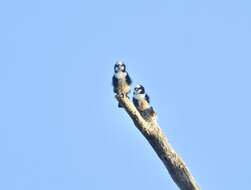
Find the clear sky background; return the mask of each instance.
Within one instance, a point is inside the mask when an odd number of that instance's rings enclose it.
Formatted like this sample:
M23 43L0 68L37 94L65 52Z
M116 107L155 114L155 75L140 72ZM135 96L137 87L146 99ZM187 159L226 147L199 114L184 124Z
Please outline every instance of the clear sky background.
M135 127L123 109L118 109L112 90L111 81L115 61L120 59L125 61L135 86L138 82L143 84L151 98L153 106L157 112L160 124L173 146L185 161L203 190L223 190L250 189L251 183L251 138L251 92L250 88L251 76L251 2L247 0L211 0L203 1L195 0L119 1L45 0L9 0L0 2L0 179L0 190L120 190L137 189L154 190L178 189L170 177L163 165L147 142Z

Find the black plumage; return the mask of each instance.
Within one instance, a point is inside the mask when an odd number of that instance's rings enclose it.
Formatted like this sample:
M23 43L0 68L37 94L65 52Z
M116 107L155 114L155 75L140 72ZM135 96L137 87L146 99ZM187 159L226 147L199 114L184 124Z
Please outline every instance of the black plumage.
M133 97L133 103L137 108L139 105L138 100L137 99Z
M112 80L113 89L114 93L119 93L117 92L118 80L115 76L116 75L113 75Z
M145 93L145 98L148 103L150 103L150 98L147 93L146 95Z
M126 83L129 85L133 84L132 83L132 81L128 73L126 71L127 76L126 74Z

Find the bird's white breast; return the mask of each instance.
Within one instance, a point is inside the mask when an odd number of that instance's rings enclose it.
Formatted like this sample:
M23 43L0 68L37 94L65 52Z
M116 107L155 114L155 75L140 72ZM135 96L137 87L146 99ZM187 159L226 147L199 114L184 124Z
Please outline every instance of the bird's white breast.
M133 96L135 97L134 98L138 100L144 100L145 98L145 94L137 94Z
M115 77L118 79L124 79L126 77L127 73L125 72L117 72L119 73L115 73Z
M145 97L145 94L136 94L135 96L134 94L134 98L138 101L138 107L137 108L141 111L145 110L149 108L150 108L150 106Z

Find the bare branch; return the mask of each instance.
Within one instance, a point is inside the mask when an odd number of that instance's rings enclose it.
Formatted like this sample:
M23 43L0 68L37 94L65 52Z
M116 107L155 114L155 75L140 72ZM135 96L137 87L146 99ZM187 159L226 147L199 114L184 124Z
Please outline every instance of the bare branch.
M162 161L169 172L172 178L177 185L181 190L200 190L200 189L192 175L181 158L175 151L169 143L167 139L155 119L151 121L147 121L143 118L129 98L116 96L116 98L121 105L122 105L133 121L135 125L149 142L159 157Z

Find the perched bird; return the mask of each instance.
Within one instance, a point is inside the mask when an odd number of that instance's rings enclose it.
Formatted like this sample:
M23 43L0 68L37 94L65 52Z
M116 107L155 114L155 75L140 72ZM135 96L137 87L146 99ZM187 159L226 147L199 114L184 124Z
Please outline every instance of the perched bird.
M132 82L132 81L129 75L126 70L126 67L124 63L125 62L119 61L114 65L114 74L112 78L113 89L114 93L115 93L120 96L123 97L127 96L128 98L128 94L130 91L130 86ZM119 107L122 107L120 104Z
M145 93L145 89L142 85L138 85L134 88L133 97L133 102L136 107L141 114L145 119L150 119L155 116L156 116L156 114L152 107L150 105L150 100L149 96Z

